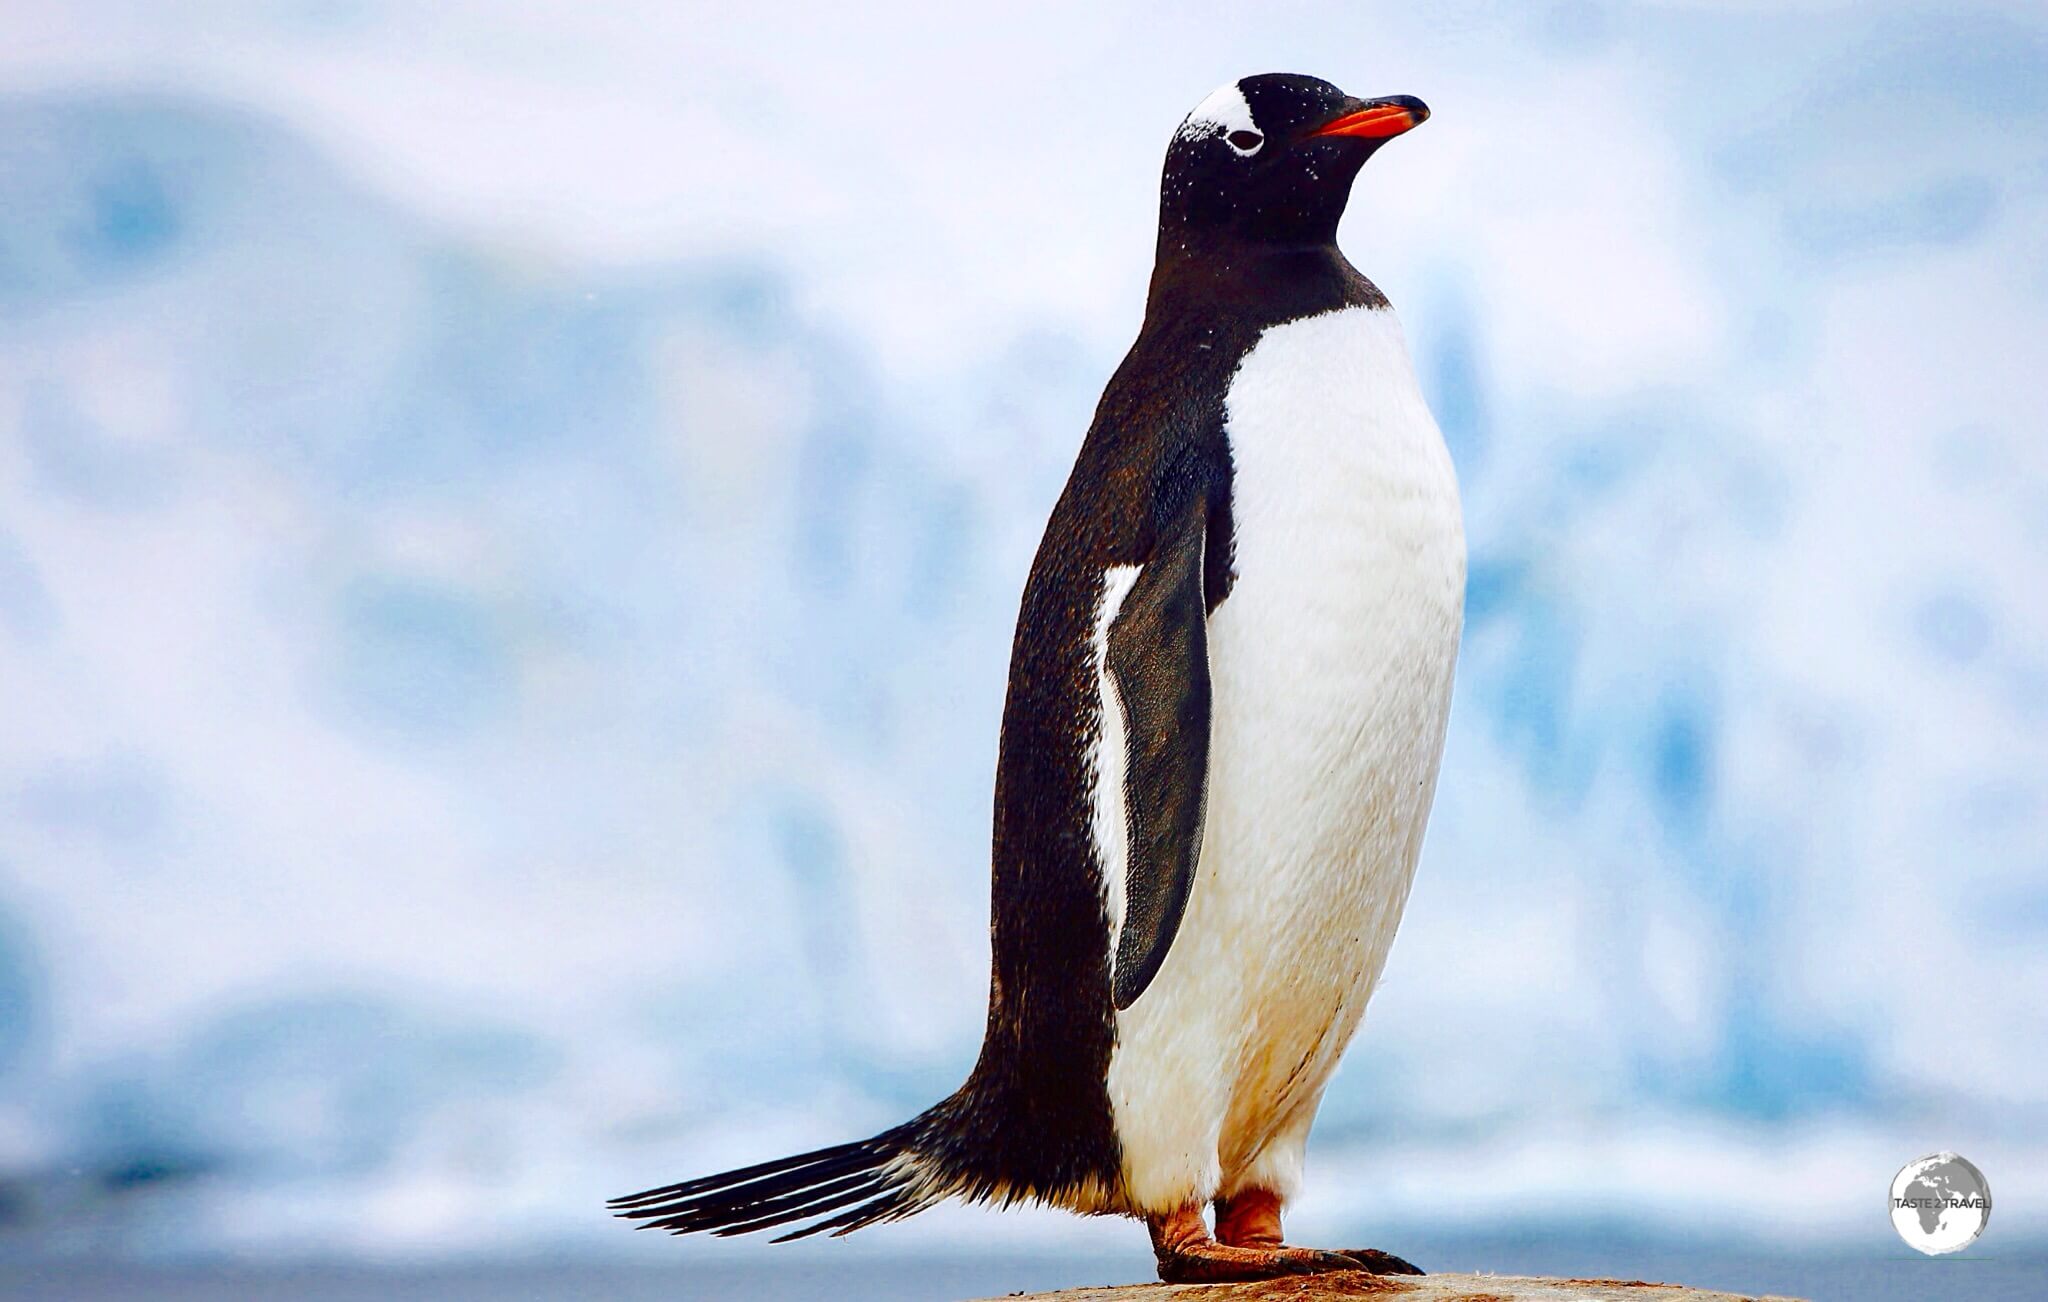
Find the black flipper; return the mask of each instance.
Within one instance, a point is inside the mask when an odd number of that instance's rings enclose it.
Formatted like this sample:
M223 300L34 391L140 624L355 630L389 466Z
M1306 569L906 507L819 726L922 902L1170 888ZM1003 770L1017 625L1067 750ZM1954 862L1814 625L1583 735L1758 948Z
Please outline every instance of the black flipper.
M1108 632L1107 661L1123 707L1127 741L1125 787L1129 842L1125 880L1125 912L1113 970L1112 992L1115 1008L1126 1009L1142 995L1166 958L1190 896L1200 853L1210 746L1211 702L1204 579L1207 508L1200 492L1193 492L1165 526Z

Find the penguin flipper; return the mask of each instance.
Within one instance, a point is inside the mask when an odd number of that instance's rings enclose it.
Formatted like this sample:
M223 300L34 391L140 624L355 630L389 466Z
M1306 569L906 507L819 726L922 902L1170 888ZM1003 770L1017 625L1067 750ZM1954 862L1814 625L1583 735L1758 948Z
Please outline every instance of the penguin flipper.
M1165 527L1108 631L1106 660L1126 717L1124 780L1130 846L1124 880L1125 909L1113 965L1112 994L1116 1009L1126 1009L1140 997L1164 962L1189 899L1200 854L1210 747L1211 701L1204 580L1207 508L1201 493L1193 493Z

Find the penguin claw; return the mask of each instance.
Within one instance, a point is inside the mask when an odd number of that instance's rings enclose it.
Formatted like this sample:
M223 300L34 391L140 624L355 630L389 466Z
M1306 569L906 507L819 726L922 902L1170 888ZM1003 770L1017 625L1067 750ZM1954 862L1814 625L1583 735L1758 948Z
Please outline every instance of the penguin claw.
M1342 1250L1341 1255L1358 1263L1357 1268L1378 1275L1410 1275L1421 1276L1427 1273L1406 1260L1380 1250L1373 1249L1351 1250Z
M1300 1273L1322 1273L1334 1271L1352 1271L1371 1268L1364 1265L1358 1257L1351 1253L1299 1248L1282 1248L1280 1253L1304 1253L1312 1264Z

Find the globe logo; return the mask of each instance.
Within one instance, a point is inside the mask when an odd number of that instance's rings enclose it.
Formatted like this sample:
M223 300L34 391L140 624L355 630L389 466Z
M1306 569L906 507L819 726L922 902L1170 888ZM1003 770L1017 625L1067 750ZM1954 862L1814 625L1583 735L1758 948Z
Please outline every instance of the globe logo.
M1952 1152L1943 1152L1911 1162L1896 1175L1890 1187L1890 1220L1906 1244L1927 1255L1954 1253L1973 1243L1983 1232L1992 1209L1987 1180L1972 1163Z

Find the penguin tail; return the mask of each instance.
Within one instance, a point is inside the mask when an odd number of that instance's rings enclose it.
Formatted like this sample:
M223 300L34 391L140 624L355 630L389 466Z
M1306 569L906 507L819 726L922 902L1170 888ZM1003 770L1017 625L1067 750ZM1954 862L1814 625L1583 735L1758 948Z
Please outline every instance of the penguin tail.
M901 1219L928 1208L954 1190L917 1143L927 1118L920 1118L872 1137L616 1198L607 1204L616 1216L641 1222L636 1229L664 1229L676 1234L708 1232L721 1237L746 1234L808 1220L774 1239L778 1243L827 1232L839 1237L878 1222Z

